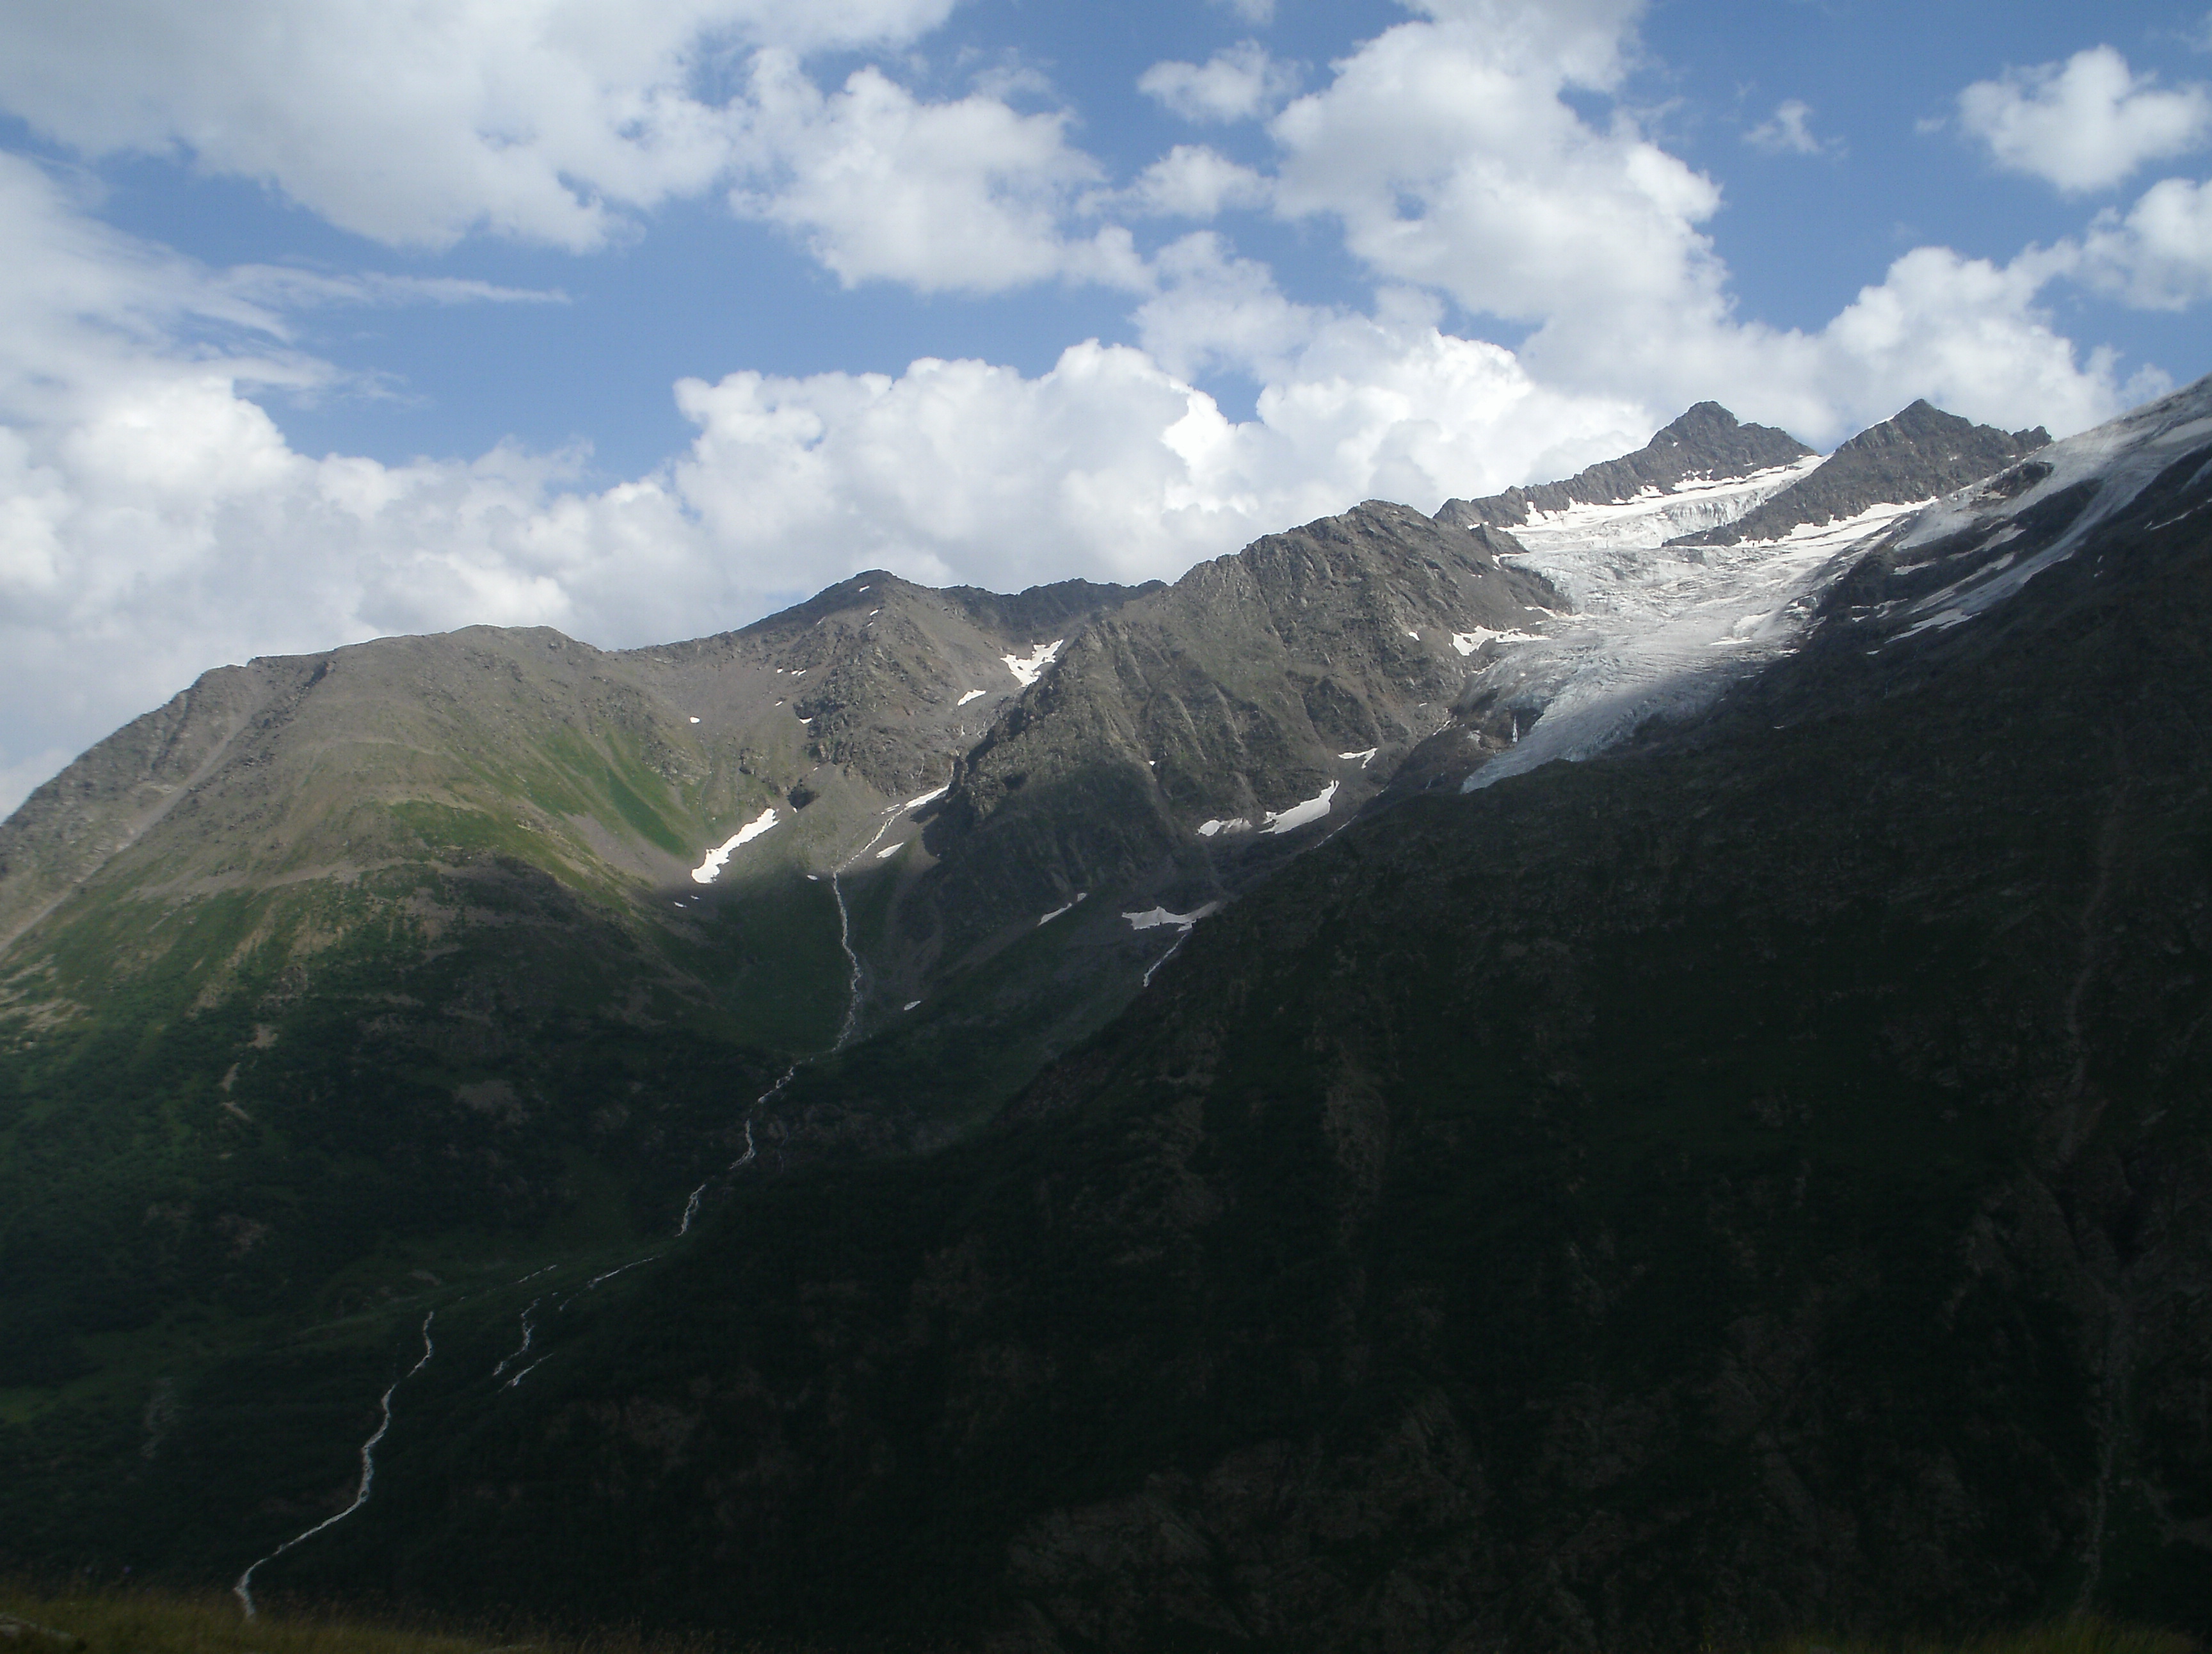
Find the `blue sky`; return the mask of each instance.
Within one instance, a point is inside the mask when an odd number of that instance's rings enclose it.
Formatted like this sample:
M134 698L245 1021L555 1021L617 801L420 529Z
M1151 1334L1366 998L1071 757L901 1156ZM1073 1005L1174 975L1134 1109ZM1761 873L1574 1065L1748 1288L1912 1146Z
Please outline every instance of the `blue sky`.
M0 809L107 731L223 661L478 621L551 624L610 647L732 627L863 566L1006 587L1059 577L1164 577L1263 533L1379 494L1419 505L1557 475L1633 446L1689 402L1711 396L1825 447L1917 396L2006 426L2076 429L2205 371L2212 279L2212 13L2199 4L1855 3L1853 0L1475 0L1051 3L1031 0L459 0L405 8L363 0L82 0L0 12Z

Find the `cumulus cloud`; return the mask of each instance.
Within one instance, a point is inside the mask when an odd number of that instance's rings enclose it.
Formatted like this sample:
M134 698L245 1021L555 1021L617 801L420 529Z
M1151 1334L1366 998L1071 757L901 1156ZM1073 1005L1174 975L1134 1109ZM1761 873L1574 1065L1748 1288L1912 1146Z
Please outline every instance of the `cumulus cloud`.
M1972 419L2008 428L2039 422L2063 435L2100 422L2171 385L2154 372L2121 384L2110 350L2080 353L2039 305L2039 295L2070 262L2028 251L2008 264L1966 258L1947 248L1922 246L1895 260L1881 283L1868 286L1821 331L1810 334L1746 328L1740 336L1746 359L1738 367L1743 405L1785 412L1815 441L1830 441L1898 409L1911 392Z
M1160 251L1153 266L1162 289L1135 312L1140 343L1172 373L1194 380L1224 368L1264 384L1289 377L1294 356L1333 311L1287 300L1266 265L1235 256L1224 239L1210 231L1188 235Z
M1127 234L1110 226L1089 238L1068 239L1062 227L1079 193L1101 180L1097 163L1066 142L1065 115L1019 113L999 100L979 94L949 102L925 103L872 67L855 71L836 93L820 92L791 53L763 51L754 62L743 161L757 182L732 193L736 210L788 227L847 286L886 278L922 289L991 293L1059 276L1141 288L1146 280Z
M907 40L943 21L954 0L640 0L619 8L580 7L556 0L463 0L434 8L386 5L377 0L213 0L184 8L152 0L74 0L70 5L0 9L0 104L48 136L87 155L182 155L201 169L263 180L335 224L386 242L443 246L477 227L579 250L600 245L620 224L622 212L705 190L726 168L731 141L729 112L700 93L727 54L762 45L794 52Z
M905 43L941 23L956 0L643 0L613 9L552 0L462 0L434 8L394 7L367 0L220 0L184 9L146 0L86 0L65 9L16 8L0 12L0 104L50 137L93 157L133 152L176 155L204 171L261 179L338 226L388 243L441 247L482 229L583 252L639 230L640 215L665 202L725 187L738 212L782 225L845 283L896 280L926 291L993 292L1051 278L1142 285L1127 235L1066 228L1104 181L1097 163L1068 142L1065 114L1021 114L1006 100L1034 78L1003 74L961 99L926 101L873 66L824 91L804 67L811 52ZM1169 162L1147 185L1157 211L1190 212L1210 180L1217 204L1251 184ZM286 303L310 295L305 277L236 277L290 283Z
M1503 486L1532 465L1588 460L1648 435L1647 410L1617 399L1565 398L1539 388L1502 348L1443 333L1429 301L1406 296L1370 317L1298 312L1268 352L1281 373L1261 391L1255 419L1238 423L1144 349L1083 343L1035 379L984 362L917 361L902 374L780 379L748 372L678 386L678 402L701 434L671 475L723 556L821 579L875 562L924 580L963 579L1003 587L1081 573L1123 580L1175 575L1197 558L1236 549L1257 535L1377 494L1435 505L1451 493Z
M1271 182L1253 169L1233 161L1206 145L1176 145L1166 155L1147 167L1120 199L1140 213L1149 216L1210 219L1226 210L1263 206L1271 198Z
M2152 186L2124 216L2112 208L2097 216L2083 240L2080 268L2081 277L2091 285L2140 307L2177 310L2212 297L2212 185L2171 178Z
M2066 193L2080 193L2118 185L2146 162L2195 150L2212 134L2212 97L2201 84L2160 90L2151 76L2136 76L2118 50L2102 45L2076 53L2064 63L2008 70L2001 79L1970 84L1957 98L1963 130L1984 143L2000 167L2045 179Z
M1227 123L1255 119L1272 112L1297 86L1295 69L1275 61L1257 42L1247 40L1215 55L1203 64L1167 60L1152 65L1138 78L1139 89L1181 117L1196 122Z
M1536 6L1501 0L1426 0L1427 19L1397 25L1337 64L1332 82L1289 105L1270 126L1283 156L1273 198L1279 214L1341 222L1347 246L1382 278L1448 295L1468 310L1534 325L1516 356L1538 382L1571 394L1626 396L1645 407L1674 410L1708 396L1819 443L1835 440L1923 395L1978 418L2074 429L2117 410L2127 395L2107 355L2082 359L2039 307L2044 288L2075 267L2069 257L2025 256L2005 267L1930 247L1911 252L1822 329L1778 330L1736 316L1723 265L1702 228L1721 204L1718 186L1659 146L1622 112L1601 126L1585 119L1569 94L1616 88L1634 53L1635 4L1615 0Z
M1601 26L1625 8L1507 6L1469 2L1431 21L1401 24L1361 47L1327 87L1290 104L1270 127L1283 153L1275 201L1285 216L1340 221L1349 248L1386 279L1444 291L1472 312L1528 321L1570 310L1614 319L1622 327L1668 325L1670 316L1711 305L1724 275L1697 226L1719 206L1718 187L1625 125L1594 130L1561 95L1571 87L1609 86L1620 71L1620 41Z
M1801 100L1792 99L1778 105L1770 119L1744 133L1746 143L1769 154L1820 155L1826 152L1828 145L1810 131L1811 107Z

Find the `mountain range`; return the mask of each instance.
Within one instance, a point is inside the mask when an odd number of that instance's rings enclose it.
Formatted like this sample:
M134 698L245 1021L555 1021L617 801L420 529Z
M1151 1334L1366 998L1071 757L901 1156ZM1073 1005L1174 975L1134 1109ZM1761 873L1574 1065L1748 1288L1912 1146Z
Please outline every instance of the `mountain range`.
M2212 1011L2211 380L2073 439L1987 429L1917 403L1827 455L1702 403L1632 453L1563 482L1420 511L1374 501L1150 586L933 590L871 571L733 634L611 654L542 629L477 629L222 668L88 752L0 827L0 1564L101 1569L483 1611L665 1621L773 1638L1012 1649L1651 1647L1750 1641L1811 1625L1887 1635L2100 1606L2212 1633L2212 1159L2201 1032Z

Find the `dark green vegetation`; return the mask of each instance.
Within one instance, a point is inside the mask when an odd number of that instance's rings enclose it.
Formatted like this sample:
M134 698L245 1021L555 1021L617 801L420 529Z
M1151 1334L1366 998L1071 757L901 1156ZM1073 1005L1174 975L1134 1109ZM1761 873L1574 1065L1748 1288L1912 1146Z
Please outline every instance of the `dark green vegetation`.
M747 635L583 664L549 687L513 635L464 635L558 717L513 717L498 763L413 739L404 781L318 790L301 740L236 749L307 779L212 790L190 838L107 860L7 954L6 1312L36 1329L0 1426L0 1547L18 1560L219 1581L349 1504L391 1386L374 1499L255 1576L258 1591L816 1643L1036 1650L1755 1648L1817 1623L1866 1645L2103 1611L2212 1631L2212 450L2181 453L2124 509L2016 466L1946 538L1880 548L1835 583L1805 644L1690 725L1653 728L1608 758L1394 803L1352 745L1406 754L1451 684L1431 633L1506 624L1534 599L1485 536L1377 507L1309 526L1073 625L1063 665L975 732L933 820L899 807L957 730L963 678L883 639L982 605L848 581L750 655ZM1199 819L1282 809L1329 781L1379 806L1328 837L1200 837ZM1122 907L1238 894L1135 994L1176 932L1127 928ZM2069 545L2072 553L1978 616L1915 609ZM685 867L763 807L790 812L706 894ZM844 1045L840 898L873 1036ZM313 810L378 854L328 872L332 838L282 829ZM421 708L456 666L422 641Z

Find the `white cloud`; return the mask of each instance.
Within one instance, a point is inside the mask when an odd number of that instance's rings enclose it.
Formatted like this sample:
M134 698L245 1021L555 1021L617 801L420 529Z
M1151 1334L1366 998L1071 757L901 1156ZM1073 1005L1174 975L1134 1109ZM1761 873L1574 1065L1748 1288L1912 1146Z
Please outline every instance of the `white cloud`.
M1059 276L1141 288L1146 278L1126 234L1110 227L1088 240L1066 240L1060 227L1079 196L1101 178L1097 162L1066 143L1064 115L1019 113L995 99L976 95L950 102L924 103L872 67L858 70L834 94L820 92L788 53L763 52L753 64L743 161L752 181L731 197L737 211L785 225L848 286L878 279L898 280L925 291L995 292Z
M583 252L635 232L640 212L730 185L736 210L785 226L844 283L899 280L925 291L994 292L1048 278L1142 284L1127 238L1115 230L1070 236L1062 228L1103 177L1097 163L1067 142L1065 115L1018 113L1006 98L1036 88L1031 73L1004 70L964 99L926 102L872 66L824 92L802 68L810 50L902 43L939 25L956 0L641 0L611 9L554 0L458 0L436 7L393 6L379 0L216 0L184 9L154 0L80 0L68 8L0 8L0 105L85 155L179 154L201 170L262 179L337 225L389 243L443 246L481 229ZM232 278L289 307L311 296L310 277L257 271ZM1188 210L1197 179L1184 168L1182 191L1172 210ZM520 295L454 291L460 300Z
M1202 65L1182 61L1163 61L1153 64L1139 77L1138 88L1176 114L1191 121L1226 123L1255 119L1270 112L1297 87L1297 70L1272 58L1258 43L1248 40L1215 55Z
M1834 441L1923 395L1979 419L2074 429L2117 410L2125 395L2106 355L2082 360L2037 306L2043 288L2073 267L2068 257L2026 256L2003 267L1930 247L1915 250L1821 330L1778 330L1735 316L1724 269L1702 227L1721 204L1718 187L1649 139L1624 112L1594 125L1565 94L1615 88L1634 52L1635 5L1625 0L1544 6L1507 0L1429 0L1431 20L1398 25L1338 64L1332 82L1290 105L1271 126L1284 156L1274 198L1279 214L1340 221L1348 247L1382 279L1445 293L1470 311L1535 324L1517 357L1536 382L1567 395L1609 395L1668 412L1708 396L1819 443Z
M1271 196L1271 183L1255 170L1229 160L1206 145L1176 145L1164 156L1149 165L1121 198L1137 211L1151 216L1212 219L1224 210L1264 206Z
M1265 265L1234 257L1218 234L1201 231L1162 249L1153 265L1163 289L1135 312L1140 342L1170 373L1194 380L1222 368L1266 384L1290 378L1294 356L1334 313L1286 300Z
M2201 84L2157 90L2154 76L2133 75L2122 54L2107 45L2079 52L2064 63L2009 70L2000 80L1975 82L1959 94L1958 106L1963 129L1985 143L1999 166L2045 179L2069 194L2116 185L2146 162L2197 149L2212 135L2212 97Z
M2108 418L2133 402L2171 387L2160 375L2119 384L2111 351L2092 351L2085 361L2038 305L2040 292L2067 265L2030 251L2005 265L1962 257L1947 248L1922 246L1897 259L1879 284L1869 285L1817 335L1746 333L1754 355L1747 376L1766 378L1776 398L1805 403L1802 428L1832 441L1920 396L1972 419L2010 429L2038 422L2064 435ZM1747 405L1768 399L1754 394L1745 396Z
M1645 0L1409 0L1408 8L1465 31L1486 43L1497 61L1536 66L1561 83L1596 90L1610 90L1619 84L1634 52L1634 26L1644 9Z
M1817 155L1826 152L1828 146L1810 130L1811 108L1803 100L1793 99L1779 103L1768 120L1746 131L1745 142L1767 153Z
M226 273L222 284L251 303L277 309L298 309L314 305L399 306L428 303L440 305L488 303L562 304L568 296L558 290L513 289L477 279L394 276L381 272L329 273L287 265L241 265Z
M1276 0L1208 0L1213 4L1229 12L1248 26L1266 27L1273 21ZM2212 28L2212 23L2208 23L2208 28Z
M2111 208L2098 216L2084 239L2080 275L2087 283L2140 307L2177 310L2212 297L2212 185L2170 178L2152 186L2124 216Z
M1710 306L1724 275L1697 226L1719 206L1717 186L1622 124L1603 132L1589 127L1560 94L1571 86L1606 85L1618 72L1621 46L1577 9L1470 4L1446 21L1401 24L1339 64L1332 84L1290 105L1270 128L1284 152L1276 200L1285 216L1340 220L1349 248L1386 280L1419 283L1449 294L1471 311L1527 321L1571 310L1605 317L1621 327L1668 325L1670 317Z
M954 0L637 0L617 8L575 6L561 0L461 0L433 8L374 0L212 0L182 7L160 0L71 0L71 4L0 7L0 104L44 133L88 155L184 153L202 170L264 180L337 225L386 242L443 246L478 227L574 249L599 246L616 229L621 212L705 190L724 169L731 144L728 112L698 93L729 53L763 45L793 51L907 40L941 22Z
M1233 550L1256 536L1379 494L1433 507L1450 494L1503 486L1537 466L1584 464L1649 435L1648 411L1615 398L1561 397L1532 383L1509 350L1443 334L1426 300L1389 301L1374 318L1298 312L1275 344L1279 374L1261 392L1256 418L1238 423L1143 350L1084 343L1036 379L981 362L917 361L902 376L830 374L797 380L745 373L679 386L679 403L702 432L672 477L725 557L786 572L794 588L877 562L922 580L963 579L1003 588L1079 574L1126 580L1177 575L1194 559Z

